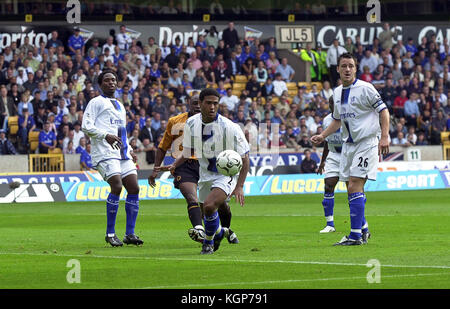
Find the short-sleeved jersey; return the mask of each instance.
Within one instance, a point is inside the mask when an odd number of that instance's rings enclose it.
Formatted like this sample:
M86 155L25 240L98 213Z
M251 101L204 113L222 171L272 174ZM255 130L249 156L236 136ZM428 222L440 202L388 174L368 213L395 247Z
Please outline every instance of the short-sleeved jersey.
M56 136L54 132L50 130L49 132L45 132L45 130L42 130L39 135L39 142L42 143L43 143L49 146L53 146L53 142L56 141Z
M188 112L169 118L166 129L164 133L163 137L158 147L167 152L172 147L172 157L177 158L183 150L183 144L182 146L183 139L183 135L184 127L186 122L189 117L189 113Z
M347 87L340 86L336 87L333 94L334 104L334 111L332 115L333 119L341 120L342 133L342 137L345 142L352 143L357 143L363 139L368 138L375 138L380 135L381 130L379 120L379 113L383 110L387 108L380 95L373 85L362 80L356 79L353 84Z
M97 96L89 101L83 116L82 127L82 131L91 138L91 154L93 167L97 166L99 162L110 159L126 160L131 159L131 146L129 146L126 129L126 112L122 103L115 99L102 96ZM122 142L122 148L119 150L112 148L105 138L107 134L118 136Z
M186 157L190 155L190 151L192 148L199 162L200 168L200 182L206 181L210 181L222 175L218 174L216 166L216 157L224 150L233 150L243 156L249 152L249 145L241 128L229 119L218 114L213 122L207 124L203 123L201 113L187 119L184 130L183 145L185 149L184 156Z
M337 131L331 134L325 139L328 145L328 147L329 151L337 153L341 153L343 140L342 142L342 131L340 127ZM325 130L330 125L333 120L333 119L330 113L324 118L323 123L323 129Z
M85 45L83 37L80 34L77 38L75 35L73 35L69 37L68 44L71 47L76 50L81 49Z

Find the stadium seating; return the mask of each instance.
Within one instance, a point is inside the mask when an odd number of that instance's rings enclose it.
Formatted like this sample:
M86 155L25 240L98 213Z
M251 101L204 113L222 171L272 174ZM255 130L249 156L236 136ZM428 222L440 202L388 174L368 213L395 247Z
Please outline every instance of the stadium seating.
M18 129L19 129L18 120L18 116L12 116L8 118L8 122L9 134L12 135L17 135Z
M299 89L297 87L297 83L293 82L289 82L287 83L286 84L287 88L289 89L287 90L295 90Z
M232 93L232 95L236 95L238 97L241 95L242 91L241 90L237 90L233 88Z
M299 88L305 86L307 90L310 90L311 88L311 84L307 82L299 82L298 85Z
M288 92L289 96L293 96L297 95L298 91L297 88L295 89L288 89Z
M234 82L237 83L246 83L248 80L246 76L244 75L236 75L234 79Z
M28 135L28 140L30 147L30 153L34 153L38 147L39 145L39 137L40 131L30 131Z
M278 104L280 102L278 97L274 96L272 98L272 105Z
M244 90L246 87L246 83L234 83L233 88L235 90Z
M448 131L446 132L441 132L441 143L444 145L450 145L450 132Z

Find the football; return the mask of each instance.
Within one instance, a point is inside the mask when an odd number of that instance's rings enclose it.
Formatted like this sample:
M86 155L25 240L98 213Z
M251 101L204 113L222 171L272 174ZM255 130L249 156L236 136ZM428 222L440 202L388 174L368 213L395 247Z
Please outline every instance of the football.
M216 161L216 166L219 173L226 176L233 176L239 173L242 167L242 159L241 157L236 151L232 150L227 150L223 151L217 156Z

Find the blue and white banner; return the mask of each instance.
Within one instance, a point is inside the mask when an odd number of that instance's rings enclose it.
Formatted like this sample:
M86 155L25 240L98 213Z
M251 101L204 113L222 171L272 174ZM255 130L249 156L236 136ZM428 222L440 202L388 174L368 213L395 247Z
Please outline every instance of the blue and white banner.
M74 171L72 172L67 172L37 173L0 173L0 184L7 184L13 182L17 182L26 184L39 183L58 183L69 182L92 181L101 181L102 179L101 175L96 171Z
M274 175L252 176L247 177L244 187L244 192L246 196L293 194L322 194L324 191L324 181L323 176L314 174L295 174L293 175ZM424 171L388 172L377 173L377 181L367 181L365 189L366 192L379 191L441 189L450 188L450 170L428 170ZM109 185L105 181L89 182L81 182L73 183L61 183L67 201L101 201L106 199L110 191ZM156 187L152 188L148 185L147 180L139 180L140 191L139 195L141 200L168 199L182 199L183 197L179 190L175 189L171 179L162 180L158 179L156 182ZM346 192L346 188L345 183L339 182L336 188L337 193ZM126 194L125 190L122 190L121 199L125 198Z
M300 166L301 163L304 157L304 153L296 152L288 152L284 153L269 153L249 154L250 166L271 166L275 167L284 166ZM318 163L320 163L320 155L312 151L311 158ZM164 165L168 165L174 162L173 158L167 155L164 160Z

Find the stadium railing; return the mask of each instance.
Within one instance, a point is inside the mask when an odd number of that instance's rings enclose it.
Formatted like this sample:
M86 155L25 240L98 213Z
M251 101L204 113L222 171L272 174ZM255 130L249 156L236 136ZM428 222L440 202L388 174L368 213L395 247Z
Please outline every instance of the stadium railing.
M64 155L61 153L51 153L47 154L29 154L29 172L57 172L64 171Z

